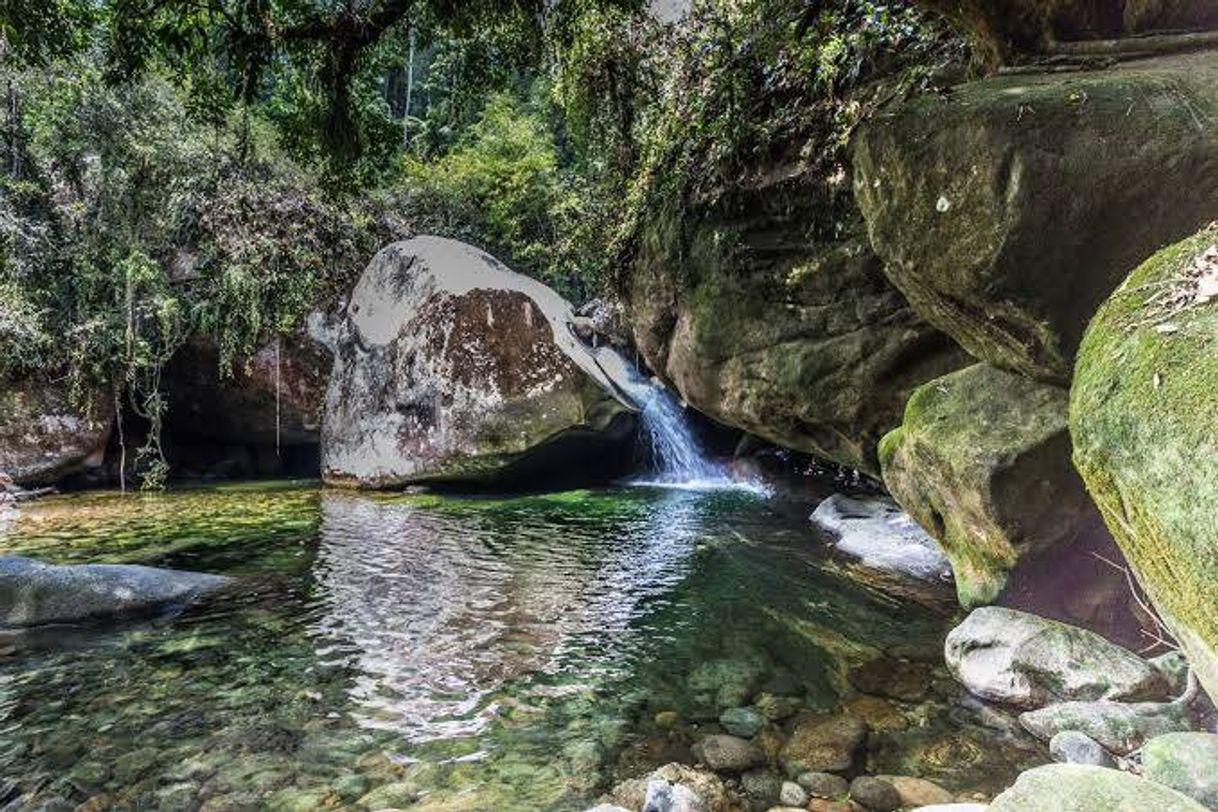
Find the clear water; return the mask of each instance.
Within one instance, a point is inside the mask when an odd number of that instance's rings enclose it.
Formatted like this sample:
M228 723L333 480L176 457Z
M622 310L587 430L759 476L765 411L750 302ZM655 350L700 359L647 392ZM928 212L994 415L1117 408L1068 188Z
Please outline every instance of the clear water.
M934 659L950 620L845 580L799 522L792 522L749 493L637 488L494 500L324 492L310 483L189 489L157 496L77 495L31 504L0 530L0 549L58 561L139 562L240 576L239 589L184 614L114 627L58 629L6 637L0 650L0 770L12 808L68 809L89 801L94 809L286 809L406 807L423 810L579 810L616 781L671 760L689 760L689 743L710 716L697 682L709 663L742 663L801 695L809 708L833 709L846 691L845 668L884 652ZM1040 755L1019 739L1000 740L957 704L942 678L927 703L899 708L910 725L873 741L872 769L925 775L958 790L994 792ZM659 729L654 715L672 709L685 721L675 729Z

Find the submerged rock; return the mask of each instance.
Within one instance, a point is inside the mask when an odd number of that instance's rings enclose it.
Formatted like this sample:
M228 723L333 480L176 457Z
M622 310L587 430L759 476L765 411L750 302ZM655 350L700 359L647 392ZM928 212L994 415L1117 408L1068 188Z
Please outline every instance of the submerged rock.
M1189 798L1169 788L1124 772L1092 766L1055 764L1041 767L1022 773L1012 787L995 798L989 808L990 812L1093 812L1203 812L1204 808Z
M1208 52L1124 63L1102 71L992 77L954 87L950 94L921 94L886 115L872 116L856 139L854 183L876 252L883 258L885 273L904 292L916 312L956 339L975 358L1037 379L1067 383L1083 330L1099 305L1138 262L1163 245L1191 234L1216 215L1210 190L1218 184L1218 65Z
M948 804L952 803L954 799L952 793L935 783L925 779L909 776L876 776L890 782L898 793L902 807L917 807Z
M739 737L726 735L710 735L698 742L693 748L693 754L701 762L716 771L739 773L764 763L764 754L752 743Z
M1078 731L1093 739L1110 752L1120 756L1127 755L1143 745L1148 739L1168 733L1185 732L1191 728L1186 707L1175 703L1128 703L1108 701L1090 702L1064 702L1021 714L1019 720L1024 729L1043 740L1048 741L1063 731Z
M1075 461L1119 546L1164 623L1181 645L1201 683L1212 696L1218 696L1218 554L1218 440L1213 417L1218 411L1218 355L1212 349L1218 338L1218 305L1212 293L1218 272L1218 227L1211 227L1157 254L1138 268L1104 306L1089 328L1080 354L1072 390L1071 428L1075 444Z
M865 566L936 583L950 582L952 578L951 566L938 543L933 539L891 500L881 497L855 498L836 494L822 501L812 515L812 521L838 537L835 549L860 559Z
M877 777L859 776L852 781L850 787L850 798L873 812L892 812L902 806L902 799L896 788L888 781Z
M848 770L854 762L856 754L866 738L867 728L861 720L849 715L810 717L799 721L780 753L780 759L789 776L797 776L810 772L835 772Z
M1145 778L1170 787L1192 798L1210 809L1218 809L1218 735L1207 733L1172 733L1150 739L1142 748L1142 765Z
M984 699L1024 708L1037 708L1053 701L1110 699L1138 700L1167 698L1168 686L1161 674L1140 657L1089 631L1015 610L985 606L975 610L946 637L945 656L949 671L972 693Z
M19 556L1 556L0 561L0 627L16 628L80 622L115 617L138 616L189 603L224 586L230 579L219 576L131 565L52 565Z
M79 402L73 398L65 385L36 374L20 379L0 379L0 472L8 475L19 486L49 485L84 468L101 466L114 417L113 401L104 391L86 393Z
M881 441L879 453L885 483L896 500L940 543L950 559L960 603L966 608L995 601L1020 558L1072 541L1096 511L1070 461L1067 390L979 363L926 384L915 391L905 409L904 422Z
M750 738L757 734L765 725L767 721L766 717L757 710L747 707L730 708L722 713L719 718L719 722L726 731L735 736Z
M487 254L458 242L432 236L392 244L375 255L352 294L326 396L322 452L323 477L331 484L386 488L420 481L525 488L607 481L624 472L630 461L633 415L613 394L619 391L597 359L601 354L581 343L569 326L574 317L569 304L542 283L513 272Z

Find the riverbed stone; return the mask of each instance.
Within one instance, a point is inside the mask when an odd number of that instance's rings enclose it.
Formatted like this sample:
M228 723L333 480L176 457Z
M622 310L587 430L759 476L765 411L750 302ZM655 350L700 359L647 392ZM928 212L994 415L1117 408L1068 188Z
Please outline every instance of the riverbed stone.
M93 389L75 397L67 385L50 375L34 374L21 378L0 378L0 474L6 474L17 486L30 487L51 485L71 474L101 465L114 418L113 401L105 391Z
M846 779L832 773L813 771L800 773L796 781L812 796L817 798L838 799L844 798L849 794L850 784Z
M1185 706L1173 703L1130 703L1106 701L1059 703L1021 714L1019 718L1021 725L1029 732L1047 742L1060 732L1071 730L1084 733L1113 754L1124 756L1142 746L1148 739L1169 733L1188 731L1191 726Z
M892 812L902 806L902 799L896 788L888 781L877 777L859 776L852 781L850 787L850 798L872 812Z
M972 693L984 699L1023 708L1037 708L1055 701L1117 699L1131 701L1167 698L1169 688L1161 674L1140 657L1092 632L1015 610L998 607L976 609L946 637L944 654L949 671Z
M906 702L916 702L925 698L933 679L932 669L928 664L889 657L880 657L851 669L848 673L848 680L856 689L865 694L886 697Z
M91 564L69 565L53 565L20 556L0 556L0 627L15 628L143 615L189 604L230 584L230 579L221 576L132 565Z
M1218 736L1210 733L1189 732L1168 734L1151 738L1142 748L1142 765L1145 778L1170 787L1192 798L1210 809L1218 809Z
M951 563L958 599L965 608L995 602L1011 572L1023 558L1072 542L1096 512L1071 462L1068 423L1068 391L1063 387L1046 384L985 364L976 364L925 384L911 395L902 424L882 439L879 452L884 481L894 498L941 546Z
M809 794L798 782L788 781L782 782L779 800L783 805L793 807L802 807L806 805L809 799Z
M701 800L693 790L683 784L670 782L666 780L657 778L649 781L645 800L641 812L703 812L703 805Z
M753 738L765 725L768 719L762 713L752 707L738 707L725 710L719 717L720 724L730 735L746 738Z
M698 760L714 770L725 772L742 772L764 762L764 755L756 746L747 740L734 736L717 734L705 737L694 746L693 753Z
M371 810L389 810L408 806L412 804L419 798L421 790L419 785L411 781L401 781L380 785L358 799L358 805Z
M768 769L757 769L747 771L741 775L741 784L745 793L751 800L768 805L779 801L784 782L782 776Z
M1218 696L1218 545L1213 529L1218 526L1218 439L1210 417L1218 408L1218 356L1211 349L1218 336L1218 308L1211 294L1218 271L1218 226L1211 226L1146 260L1108 301L1089 327L1079 358L1072 390L1071 421L1076 463L1134 574L1210 696Z
M688 686L693 699L699 706L714 708L718 711L743 705L752 697L765 677L765 667L754 659L716 659L699 663L688 677Z
M851 497L836 493L819 504L811 516L812 522L836 536L835 549L860 560L864 566L933 583L950 583L952 579L951 565L938 543L892 500L884 497Z
M736 808L732 797L722 780L715 773L678 763L669 763L655 770L646 777L627 780L617 784L602 802L616 805L632 810L641 810L646 800L648 788L653 781L660 780L673 785L681 785L690 789L702 804L701 812L733 812Z
M1067 384L1082 333L1092 315L1133 266L1162 246L1185 237L1215 217L1208 190L1218 184L1218 65L1206 53L1124 62L1108 70L991 77L955 86L950 94L922 94L865 122L854 144L855 192L888 277L905 293L914 309L961 344L974 358L1031 378Z
M1021 774L1014 785L994 799L989 808L990 812L1080 812L1093 810L1107 812L1202 812L1203 807L1188 797L1167 787L1121 771L1086 765L1054 764L1036 768Z
M926 779L910 776L880 775L876 777L888 782L895 788L899 796L902 807L916 807L949 804L955 800L953 794L936 783Z
M843 714L831 716L812 716L799 721L780 754L780 759L789 776L797 776L809 772L835 772L849 769L853 763L858 750L866 738L867 732L866 725L854 716Z
M354 289L338 336L335 361L327 389L322 434L322 474L329 484L362 487L391 487L424 482L502 488L607 481L623 473L630 465L633 415L606 369L621 371L622 359L608 346L595 350L584 345L568 327L574 318L571 305L542 283L511 271L491 256L463 243L435 237L419 237L387 246L373 258ZM601 364L612 355L615 364Z
M1117 767L1114 758L1101 744L1079 730L1064 730L1053 735L1049 742L1049 752L1054 761L1059 763L1080 764L1111 768Z
M781 696L762 691L755 699L754 706L767 720L775 722L784 720L798 712L803 706L803 701L800 697L790 696Z

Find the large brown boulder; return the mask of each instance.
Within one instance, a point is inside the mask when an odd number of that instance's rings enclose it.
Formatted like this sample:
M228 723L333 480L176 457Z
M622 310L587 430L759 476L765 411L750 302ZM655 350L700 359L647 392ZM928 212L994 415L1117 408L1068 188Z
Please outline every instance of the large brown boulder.
M630 311L636 344L651 369L672 383L689 404L717 420L783 446L807 452L872 473L879 471L874 448L882 435L898 423L906 399L915 386L967 363L962 352L947 338L916 315L901 294L886 280L867 240L862 221L848 195L827 203L823 180L793 159L736 182L713 201L690 201L683 209L658 212L644 230L631 279ZM825 230L826 206L832 206L836 229Z
M32 486L53 484L64 477L102 463L114 416L113 402L106 391L98 390L73 398L66 383L35 372L27 377L0 379L0 473L6 473L17 485Z
M889 276L919 314L953 337L976 358L1038 379L1066 384L1083 330L1091 315L1134 265L1158 248L1192 233L1215 215L1212 190L1218 183L1218 61L1209 53L1134 62L1103 71L998 77L965 84L946 94L920 96L868 121L855 144L855 189L875 247Z
M556 483L565 486L614 478L629 461L634 414L611 394L616 387L597 360L613 350L592 351L576 337L570 305L543 284L511 271L485 252L458 242L432 236L391 244L375 255L352 294L326 396L322 448L322 475L328 483L364 487L388 487L424 482L527 489Z

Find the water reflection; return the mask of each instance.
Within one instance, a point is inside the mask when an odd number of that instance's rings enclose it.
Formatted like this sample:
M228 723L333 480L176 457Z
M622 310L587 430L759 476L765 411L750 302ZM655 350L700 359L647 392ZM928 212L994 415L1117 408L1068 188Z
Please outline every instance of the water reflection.
M647 639L647 618L688 574L699 528L694 494L670 493L643 511L632 504L604 505L589 518L571 510L571 494L555 506L540 496L510 510L484 509L474 502L451 510L424 509L409 501L376 501L350 494L328 493L323 497L320 540L314 568L318 602L324 608L313 629L323 661L353 668L359 675L352 690L360 722L370 727L395 730L416 741L479 733L487 723L489 698L507 683L527 675L568 675L567 689L579 689L626 675L640 650L659 641Z

